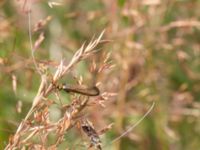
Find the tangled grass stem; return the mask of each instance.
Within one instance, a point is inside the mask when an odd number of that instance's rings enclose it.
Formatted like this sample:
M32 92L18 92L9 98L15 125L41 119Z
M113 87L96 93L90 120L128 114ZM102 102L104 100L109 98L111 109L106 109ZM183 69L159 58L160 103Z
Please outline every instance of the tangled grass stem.
M47 113L45 109L41 111L39 106L43 101L41 100L47 99L48 95L54 91L54 87L51 81L49 83L46 74L41 74L41 81L37 94L34 99L32 103L32 106L27 114L25 118L20 124L16 132L12 137L9 142L9 143L5 149L7 150L21 148L28 143L27 141L33 137L35 135L40 133L41 129L36 128L29 124L30 120L29 119L33 112L41 112L39 118L43 118L40 122L46 122L46 130L48 127L48 131L56 130L57 131L59 130L60 135L61 135L72 126L74 122L73 119L74 116L85 107L88 101L88 97L83 105L83 103L78 104L80 103L78 101L71 105L72 108L66 112L64 116L60 120L57 124L53 124L53 126L48 120L48 111ZM55 83L58 81L65 75L69 72L72 67L80 61L83 60L93 54L94 54L96 46L100 43L103 43L101 39L105 31L105 29L96 40L92 40L86 47L84 43L80 49L76 52L67 66L63 66L63 60L61 60L60 64L57 69L53 77L53 82ZM26 136L25 140L21 137ZM57 138L62 141L63 138ZM32 120L32 122L36 121L37 120ZM49 131L45 134L48 135ZM46 118L46 120L42 120L45 118ZM60 141L58 142L56 143L60 143ZM61 133L62 130L62 134Z

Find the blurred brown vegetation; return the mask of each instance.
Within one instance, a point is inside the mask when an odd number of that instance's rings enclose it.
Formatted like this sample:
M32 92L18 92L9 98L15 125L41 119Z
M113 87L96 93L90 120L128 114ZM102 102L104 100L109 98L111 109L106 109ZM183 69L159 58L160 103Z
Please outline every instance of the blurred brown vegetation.
M200 63L199 59L200 53L200 20L200 0L194 0L101 0L64 0L53 5L47 1L33 0L31 7L31 25L32 39L34 44L36 61L41 64L48 67L50 73L56 70L52 66L57 66L62 58L65 58L65 63L69 62L72 56L81 46L84 42L88 43L94 35L99 35L103 29L106 29L103 39L112 41L100 48L99 46L99 51L93 56L75 66L69 75L64 77L63 82L71 83L75 82L74 76L83 77L83 82L88 85L93 84L90 82L102 83L98 86L102 92L118 93L114 96L104 102L105 108L100 105L92 105L86 109L87 114L97 130L100 130L109 124L114 123L112 128L100 137L105 149L142 150L194 150L199 149L200 145L200 98ZM36 70L31 57L31 53L29 36L28 17L27 13L29 6L29 0L8 1L2 0L0 4L0 90L0 148L3 149L8 143L9 136L14 134L19 124L26 115L32 104L32 101L38 89L40 82L40 77ZM81 134L74 130L72 130L65 135L65 143L60 146L60 150L66 148L72 149L84 149ZM124 137L112 144L112 141L140 119L147 111L154 101L155 106L151 113L132 131ZM94 60L97 66L102 66L108 52L110 55L109 61L116 67L107 69L100 73L95 74L91 73L91 67ZM70 103L70 96L61 92L60 98L66 104ZM58 107L52 107L52 118L58 118L60 112ZM50 136L49 143L53 140Z

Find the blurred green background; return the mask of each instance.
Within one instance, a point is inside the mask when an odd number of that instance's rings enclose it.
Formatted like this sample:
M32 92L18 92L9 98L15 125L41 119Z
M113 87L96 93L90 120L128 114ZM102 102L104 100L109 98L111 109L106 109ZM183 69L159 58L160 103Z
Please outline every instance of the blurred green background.
M47 1L33 0L31 7L31 27L33 44L37 40L41 32L44 32L44 40L35 52L36 61L46 61L50 60L59 63L62 57L68 62L76 50L86 41L90 41L94 35L99 35L102 30L107 29L103 38L113 41L101 48L102 52L98 53L96 58L100 64L104 53L111 52L111 57L112 63L116 65L113 69L98 76L98 80L103 83L102 90L119 94L106 102L106 108L91 108L90 112L92 121L98 130L113 122L114 124L113 128L101 137L103 145L107 145L104 149L125 150L196 150L200 148L200 30L200 0L154 0L64 0L59 2L51 8ZM0 149L3 149L8 141L9 136L15 133L17 127L30 108L32 100L36 94L40 81L40 77L36 72L32 63L28 27L28 16L26 12L29 7L29 1L23 0L14 1L8 0L0 0L0 37ZM112 143L110 142L139 120L151 105L155 100L155 106L152 112L132 131L117 142ZM76 144L81 142L81 137L77 132L72 130L66 136L66 142L63 147L67 146L72 149L82 149ZM89 67L91 59L87 61L82 62L73 70L77 75L82 75L86 83L90 82ZM39 21L42 22L41 28L34 32ZM22 103L22 110L17 110ZM65 80L69 80L67 76Z

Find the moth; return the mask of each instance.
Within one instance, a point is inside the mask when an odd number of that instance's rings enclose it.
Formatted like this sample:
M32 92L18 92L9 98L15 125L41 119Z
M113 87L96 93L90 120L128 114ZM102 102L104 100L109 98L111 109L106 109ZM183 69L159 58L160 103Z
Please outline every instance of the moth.
M71 85L63 84L56 87L58 88L56 89L60 90L64 90L64 91L69 93L71 92L80 94L88 96L98 96L100 94L100 90L95 86L87 88L76 85Z

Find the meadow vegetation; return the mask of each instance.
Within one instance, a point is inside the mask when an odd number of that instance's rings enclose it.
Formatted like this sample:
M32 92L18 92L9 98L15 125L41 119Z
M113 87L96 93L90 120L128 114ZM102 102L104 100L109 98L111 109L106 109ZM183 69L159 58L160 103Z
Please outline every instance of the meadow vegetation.
M141 150L197 150L200 146L200 42L200 0L83 0L42 1L38 0L15 0L11 1L0 0L0 11L0 149L44 149L53 150L72 149ZM65 89L69 86L73 90ZM137 122L142 118L141 122Z

